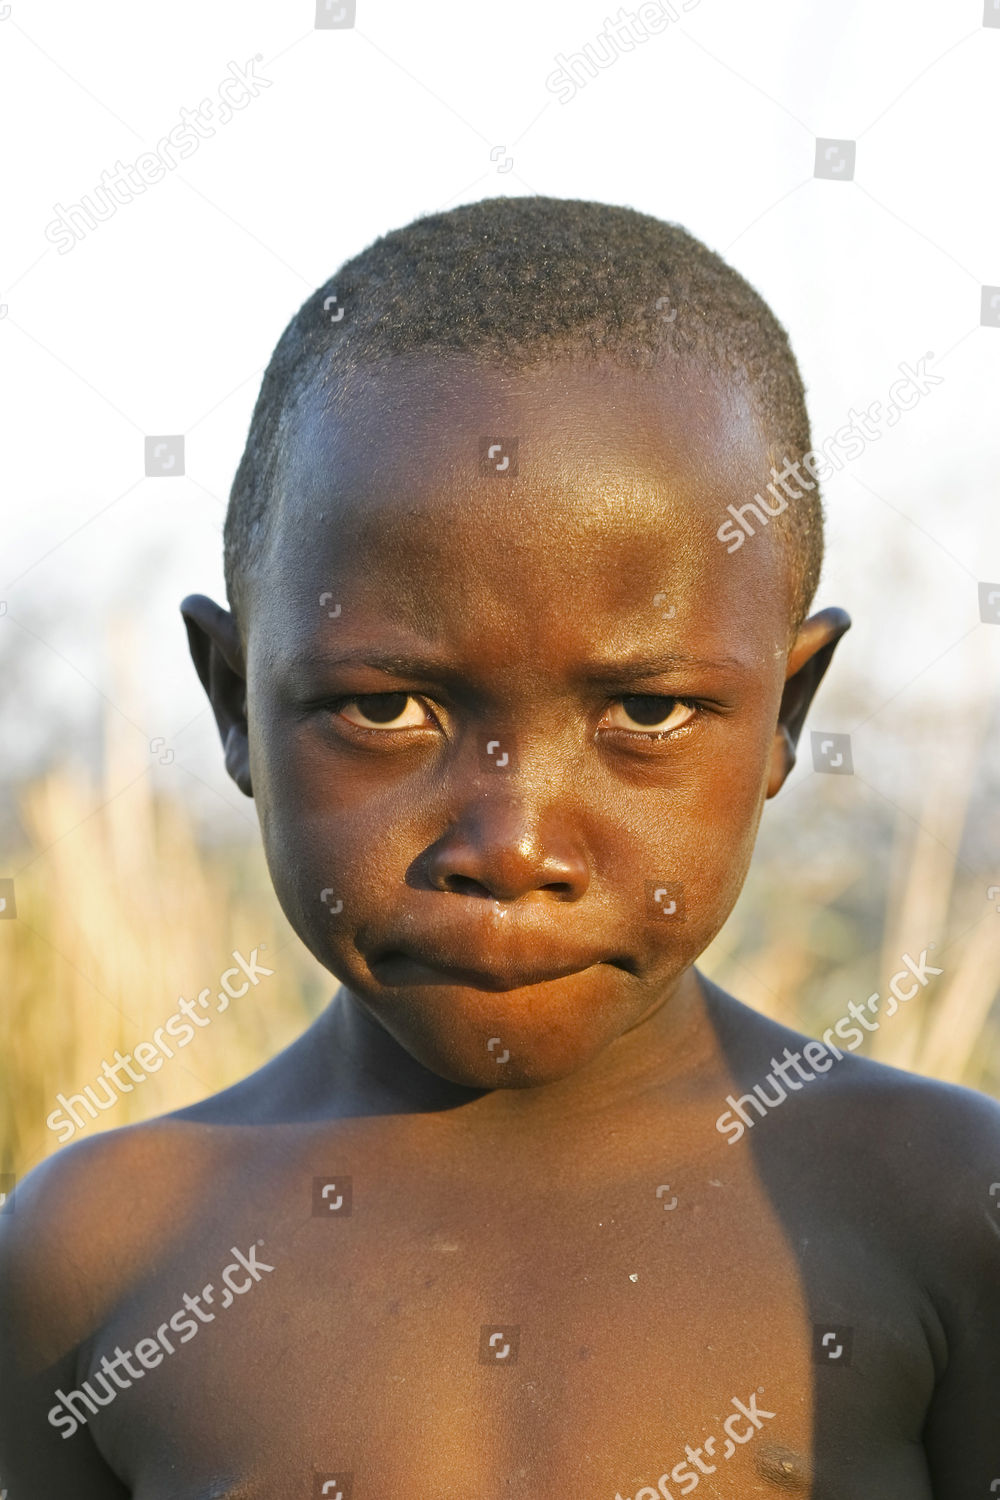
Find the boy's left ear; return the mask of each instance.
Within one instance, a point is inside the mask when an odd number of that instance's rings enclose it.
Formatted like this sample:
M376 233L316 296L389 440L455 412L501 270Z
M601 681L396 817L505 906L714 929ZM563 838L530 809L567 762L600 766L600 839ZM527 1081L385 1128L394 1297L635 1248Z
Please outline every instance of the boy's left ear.
M850 616L840 607L829 607L806 620L801 627L789 654L786 679L771 754L766 796L770 798L776 794L795 765L797 744L809 707L830 662L837 643L851 626Z
M226 771L248 798L253 796L250 775L246 691L246 671L241 641L234 616L205 595L191 595L182 600L181 611L187 630L190 652L200 679L211 703L224 749Z

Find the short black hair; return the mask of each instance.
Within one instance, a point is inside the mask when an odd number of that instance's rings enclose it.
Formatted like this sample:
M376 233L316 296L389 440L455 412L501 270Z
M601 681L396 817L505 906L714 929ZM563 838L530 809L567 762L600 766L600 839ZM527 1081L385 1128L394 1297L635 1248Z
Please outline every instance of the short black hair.
M648 369L670 355L743 379L775 468L799 461L811 448L803 382L785 330L761 296L745 279L685 228L624 206L543 196L490 198L418 219L375 240L308 298L284 330L266 370L230 496L224 531L226 593L242 633L245 629L246 579L263 557L298 403L315 382L333 402L348 386L352 375L406 353L473 354L515 371L552 359L605 360L629 369ZM818 585L823 553L823 512L818 485L784 508L776 522L793 571L793 631L804 617Z

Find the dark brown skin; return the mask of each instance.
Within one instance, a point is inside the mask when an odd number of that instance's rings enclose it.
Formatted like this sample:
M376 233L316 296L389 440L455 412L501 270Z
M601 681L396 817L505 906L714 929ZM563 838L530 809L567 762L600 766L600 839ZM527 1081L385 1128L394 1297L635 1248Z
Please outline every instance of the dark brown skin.
M353 1474L353 1500L394 1496L638 1500L692 1489L670 1472L685 1459L704 1496L806 1495L834 1500L987 1500L1000 1473L1000 1212L988 1188L1000 1175L1000 1107L984 1097L849 1056L732 1143L715 1125L727 1099L766 1077L773 1057L805 1041L707 983L693 964L726 919L744 880L764 803L786 780L808 706L848 620L837 608L814 614L789 641L790 578L772 527L730 555L714 535L726 512L768 481L768 461L742 393L675 367L644 377L568 364L512 376L459 359L408 358L366 382L341 422L306 409L270 554L252 595L245 642L229 613L200 595L183 603L195 662L213 703L231 776L256 801L275 890L297 933L342 985L306 1035L248 1079L189 1110L66 1146L19 1184L16 1213L0 1215L6 1406L0 1427L0 1480L13 1500L229 1500L319 1495L324 1476ZM115 1348L132 1349L210 1282L215 1318L67 1439L46 1421L57 1387L77 1389ZM217 1289L234 1245L274 1268L225 1311ZM482 435L519 438L517 477L480 474ZM813 1324L853 1328L850 1365L815 1363ZM726 1459L722 1422L753 1395L766 1420ZM425 671L331 665L347 652L421 655ZM352 1179L351 1212L313 1211L314 1191ZM480 1339L516 1327L516 1360L480 1359ZM661 917L648 892L681 886L683 909ZM628 664L656 652L676 658L653 671Z

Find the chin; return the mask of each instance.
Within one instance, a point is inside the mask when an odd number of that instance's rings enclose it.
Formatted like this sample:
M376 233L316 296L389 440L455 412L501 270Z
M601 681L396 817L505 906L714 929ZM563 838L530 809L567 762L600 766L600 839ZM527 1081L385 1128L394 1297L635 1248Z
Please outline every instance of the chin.
M577 1073L613 1039L605 1036L567 1038L565 1033L542 1032L533 1038L528 1027L514 1028L502 1022L490 1026L462 1027L462 1034L456 1037L454 1024L442 1033L429 1034L424 1028L415 1036L408 1027L403 1030L391 1028L397 1041L422 1066L449 1082L476 1090L524 1090L553 1083Z

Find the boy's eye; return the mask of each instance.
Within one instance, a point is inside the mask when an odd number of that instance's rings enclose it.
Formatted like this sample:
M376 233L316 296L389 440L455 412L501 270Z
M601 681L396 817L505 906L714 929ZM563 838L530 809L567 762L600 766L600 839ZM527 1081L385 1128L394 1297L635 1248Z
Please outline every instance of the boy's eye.
M409 729L423 727L427 722L427 715L413 694L399 691L390 693L363 695L343 699L334 707L350 722L361 728L382 729ZM404 716L404 709L409 702L414 703L420 718L414 718L412 709L408 717ZM356 711L362 723L343 710L356 705Z
M647 737L653 738L652 731L658 734L668 733L684 726L694 717L697 711L695 705L686 700L664 695L631 695L619 699L607 712L633 722L613 722L610 728L634 732L647 731Z

